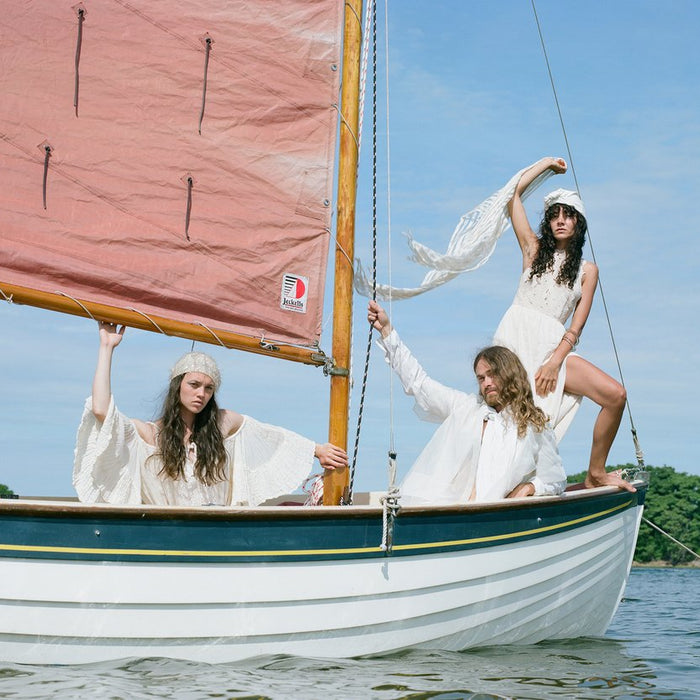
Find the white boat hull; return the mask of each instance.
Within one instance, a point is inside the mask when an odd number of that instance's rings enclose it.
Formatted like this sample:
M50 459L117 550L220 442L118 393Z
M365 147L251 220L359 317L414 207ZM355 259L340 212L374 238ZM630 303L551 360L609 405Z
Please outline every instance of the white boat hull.
M58 560L0 557L0 658L16 662L64 664L85 663L131 657L164 656L208 662L227 662L261 655L286 654L313 657L348 657L386 653L412 647L460 650L476 646L538 642L545 639L603 635L620 601L630 568L642 510L641 506L627 508L603 519L531 539L460 551L360 559L227 563Z

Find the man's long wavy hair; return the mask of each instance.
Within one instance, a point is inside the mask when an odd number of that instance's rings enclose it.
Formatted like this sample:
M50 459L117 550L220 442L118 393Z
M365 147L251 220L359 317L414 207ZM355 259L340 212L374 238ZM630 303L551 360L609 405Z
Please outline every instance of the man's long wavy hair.
M509 410L517 426L518 436L522 438L526 434L528 426L532 426L536 432L543 432L547 422L547 417L543 411L535 405L532 391L526 371L520 360L514 352L502 346L492 346L483 349L476 356L474 360L474 372L479 361L483 359L489 366L499 381L500 387L500 394L504 408Z
M559 215L560 208L564 210L566 215L576 218L574 234L569 241L566 250L566 257L556 279L557 283L573 288L580 267L587 230L587 223L585 217L569 205L557 203L550 206L546 211L540 223L537 252L531 266L530 279L541 276L545 272L553 268L556 240L551 229L551 221Z
M193 439L197 449L197 458L194 470L195 477L208 486L224 480L228 477L226 471L227 457L224 447L224 438L218 424L218 406L213 394L211 399L200 413L195 416ZM184 444L185 424L181 417L180 387L185 374L173 378L170 382L163 406L161 417L161 426L157 439L159 451L157 455L162 458L163 466L160 473L174 480L185 478L186 449Z

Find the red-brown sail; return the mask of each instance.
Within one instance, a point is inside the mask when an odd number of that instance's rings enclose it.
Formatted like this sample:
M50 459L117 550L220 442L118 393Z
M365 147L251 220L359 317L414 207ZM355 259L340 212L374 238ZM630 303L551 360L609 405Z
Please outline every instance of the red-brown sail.
M132 311L140 318L155 317L209 329L315 348L319 340L332 203L342 3L323 0L250 1L242 0L170 0L85 2L19 1L4 5L0 87L0 193L0 289L7 294L20 288ZM18 301L37 303L31 293Z

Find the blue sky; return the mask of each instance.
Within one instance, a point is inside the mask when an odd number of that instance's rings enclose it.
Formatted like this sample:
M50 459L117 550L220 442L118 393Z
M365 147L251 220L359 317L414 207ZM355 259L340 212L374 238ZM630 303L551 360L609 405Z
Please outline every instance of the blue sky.
M700 186L700 89L697 32L700 27L700 4L692 0L540 1L536 2L581 191L587 208L592 241L636 429L647 462L700 475L700 434L695 403L700 385L698 347L700 343L698 262L700 227L692 213ZM394 284L409 287L420 280L424 271L408 261L402 231L442 250L461 215L501 186L514 172L545 155L568 157L529 0L445 0L430 3L394 0L389 8L390 141L391 147L391 250L387 246L388 211L384 77L380 75L379 278L385 282L390 257ZM98 342L94 322L0 303L0 354L5 368L0 386L0 481L23 495L72 495L71 474L74 437L85 397L89 392ZM487 265L421 297L392 304L394 323L431 375L448 385L475 390L470 357L487 343L514 293L520 269L520 252L509 229ZM219 404L326 441L328 385L320 370L204 347L220 361L224 377ZM358 489L383 489L392 424L400 474L407 470L435 427L420 422L375 350L371 364L356 480ZM169 368L191 343L129 329L116 358L112 385L118 405L128 415L149 419L157 413ZM600 290L578 349L582 355L618 377ZM560 447L567 472L586 468L595 407L585 403ZM361 162L356 253L369 261L370 200L368 115ZM367 333L364 317L366 299L355 299L355 378L359 388ZM612 464L636 461L627 413L608 461ZM550 188L574 186L570 174L549 181L528 203L533 221L541 214L541 198ZM380 5L380 72L384 72L384 4ZM323 348L330 352L331 304L327 304ZM351 445L359 393L353 392Z

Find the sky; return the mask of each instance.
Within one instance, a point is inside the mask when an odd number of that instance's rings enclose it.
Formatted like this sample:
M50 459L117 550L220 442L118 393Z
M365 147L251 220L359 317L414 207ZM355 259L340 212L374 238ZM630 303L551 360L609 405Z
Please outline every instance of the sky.
M402 232L443 251L460 216L501 187L517 171L546 155L561 156L572 163L587 210L591 245L583 255L598 262L601 282L578 352L619 380L615 346L630 404L607 463L613 465L637 462L630 427L635 426L645 463L700 475L700 433L696 402L700 386L700 285L697 274L700 228L692 209L700 190L700 66L696 37L700 24L700 4L693 0L567 0L537 0L536 5L564 125L562 130L530 0L393 0L389 5L387 39L384 2L379 5L378 225L379 279L400 286L416 286L425 271L410 261ZM71 475L75 434L94 371L98 337L93 321L0 302L0 354L4 367L0 388L0 481L21 495L72 496ZM520 252L509 228L486 265L420 297L391 304L392 322L431 376L448 385L475 392L470 358L487 344L514 294L521 268ZM200 345L220 362L223 378L218 404L326 442L329 383L319 369ZM420 422L374 346L371 357L355 477L356 490L380 490L387 487L387 450L395 448L400 479L428 440L436 426ZM113 389L118 407L128 415L149 420L157 416L170 366L192 343L129 328L115 358ZM371 256L371 116L366 114L359 175L356 254L367 264ZM568 473L586 469L596 407L586 400L559 448ZM366 298L354 301L353 391L349 443L353 451L367 336ZM575 188L571 171L548 181L527 203L532 223L540 219L543 194L556 187ZM332 304L327 300L322 347L330 355Z

